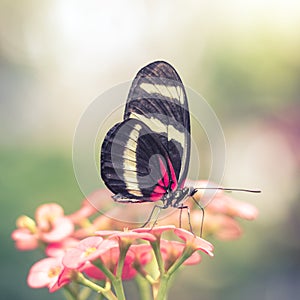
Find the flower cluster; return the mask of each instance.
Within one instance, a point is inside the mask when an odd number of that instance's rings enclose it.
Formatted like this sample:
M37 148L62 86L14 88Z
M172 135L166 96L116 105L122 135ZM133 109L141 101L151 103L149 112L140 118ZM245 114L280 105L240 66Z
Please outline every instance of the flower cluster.
M31 267L27 279L28 285L33 288L47 287L51 293L63 287L72 299L86 299L92 290L102 295L108 299L125 299L123 280L136 280L140 290L146 293L151 286L153 299L165 299L169 280L180 266L201 263L201 252L213 257L213 246L208 241L194 234L195 230L200 229L203 217L201 211L194 205L190 205L190 219L182 215L182 229L174 226L178 221L178 216L171 215L159 221L159 226L154 226L147 228L137 228L132 224L126 224L113 220L103 215L95 216L100 212L86 199L79 210L70 215L65 215L63 209L57 204L44 204L36 209L35 220L25 216L18 217L17 228L11 235L18 250L32 250L41 247L47 257L37 262ZM218 192L205 210L204 228L204 237L211 235L223 239L233 239L241 235L241 230L236 218L253 219L258 215L256 209L251 205L239 202L227 196L222 192ZM102 190L97 192L106 199L108 195L106 190ZM190 223L194 225L192 233L184 228ZM79 285L83 286L78 294ZM198 198L204 195L197 193Z

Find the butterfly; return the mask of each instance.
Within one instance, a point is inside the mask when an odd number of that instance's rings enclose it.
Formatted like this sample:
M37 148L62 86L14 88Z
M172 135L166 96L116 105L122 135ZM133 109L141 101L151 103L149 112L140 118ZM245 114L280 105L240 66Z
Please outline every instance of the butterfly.
M116 124L106 133L101 149L101 176L105 184L114 194L113 199L118 202L129 203L137 203L162 201L162 206L156 206L162 209L170 207L181 208L189 208L183 204L187 198L194 195L198 189L185 186L190 160L191 136L190 116L187 95L183 84L177 72L169 63L162 61L155 61L142 68L137 74L132 83L126 103L123 121ZM152 218L152 211L148 221ZM216 189L225 189L217 187Z

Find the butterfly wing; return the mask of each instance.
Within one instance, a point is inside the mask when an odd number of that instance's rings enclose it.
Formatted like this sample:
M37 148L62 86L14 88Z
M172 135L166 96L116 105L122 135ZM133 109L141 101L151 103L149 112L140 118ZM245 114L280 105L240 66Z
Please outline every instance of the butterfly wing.
M171 162L174 168L179 185L183 185L187 175L189 165L190 153L190 117L186 93L182 81L174 68L168 63L161 61L156 61L146 66L139 71L134 80L130 90L125 109L124 119L133 118L139 119L149 126L154 132L167 137L164 147L169 154Z
M162 199L169 188L173 189L177 189L177 180L169 155L163 146L165 137L154 132L146 125L138 119L128 119L115 125L107 134L102 145L101 156L101 174L102 178L110 190L116 194L115 199L120 202L135 202L156 201Z
M135 202L156 201L162 199L168 191L173 191L182 186L186 177L188 169L190 152L190 121L186 94L182 83L174 68L166 62L154 62L140 70L133 81L126 104L123 122L116 124L107 134L102 145L101 154L101 176L108 188L117 195L114 198L118 201Z

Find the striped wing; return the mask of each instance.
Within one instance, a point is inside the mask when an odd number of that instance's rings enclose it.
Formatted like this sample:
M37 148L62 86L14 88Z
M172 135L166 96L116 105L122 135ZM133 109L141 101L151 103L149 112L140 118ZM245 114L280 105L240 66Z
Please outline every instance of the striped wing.
M135 202L156 201L162 199L169 189L176 191L178 184L173 165L171 163L169 155L163 146L165 137L152 131L146 124L136 119L128 119L115 125L107 134L102 145L101 156L101 175L104 181L110 190L116 194L115 199L120 202ZM175 152L175 146L173 146Z
M186 178L189 166L190 150L190 117L186 93L182 81L174 68L168 63L162 61L158 61L150 64L140 70L136 76L131 87L127 101L124 115L124 119L133 118L139 119L149 126L156 133L167 136L166 142L163 146L169 154L172 163L175 167L175 171L180 187ZM179 157L172 153L172 148L169 144L175 144L178 151L180 152ZM178 159L180 159L181 165L178 164Z
M101 153L101 176L108 188L116 194L115 199L119 201L135 202L154 201L162 199L167 192L175 190L183 185L188 169L190 153L190 121L186 94L182 83L174 68L165 62L154 62L140 70L136 76L131 87L127 101L124 116L124 121L115 125L107 134L103 143Z

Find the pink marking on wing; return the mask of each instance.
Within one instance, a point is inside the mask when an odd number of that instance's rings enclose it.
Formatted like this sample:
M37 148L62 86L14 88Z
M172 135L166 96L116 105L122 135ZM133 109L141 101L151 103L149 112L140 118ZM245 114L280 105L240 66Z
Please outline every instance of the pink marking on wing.
M158 181L158 185L167 187L169 184L169 176L165 165L161 159L159 157L160 168L162 176L160 180Z
M168 158L168 164L170 169L172 182L171 187L172 191L176 190L178 186L178 184L175 172L172 164L170 160Z
M165 188L164 188L161 186L157 185L153 191L154 192L160 194L164 194L166 192Z
M157 201L161 199L164 195L166 192L166 187L168 187L169 183L169 176L165 165L161 159L159 157L160 170L162 175L161 179L157 182L157 186L154 189L150 196L150 199L153 201Z
M161 199L162 199L166 192L166 188L169 186L170 180L169 175L168 173L165 165L161 159L159 159L161 173L162 175L161 179L158 181L157 185L154 189L149 198L153 201L157 201ZM168 164L171 176L172 183L171 186L171 190L174 191L178 188L178 183L175 172L174 168L169 158L168 160ZM183 186L184 182L182 185Z
M158 201L162 199L165 193L161 194L163 193L156 193L155 190L154 188L154 190L151 194L150 197L151 201L156 202L154 201Z

